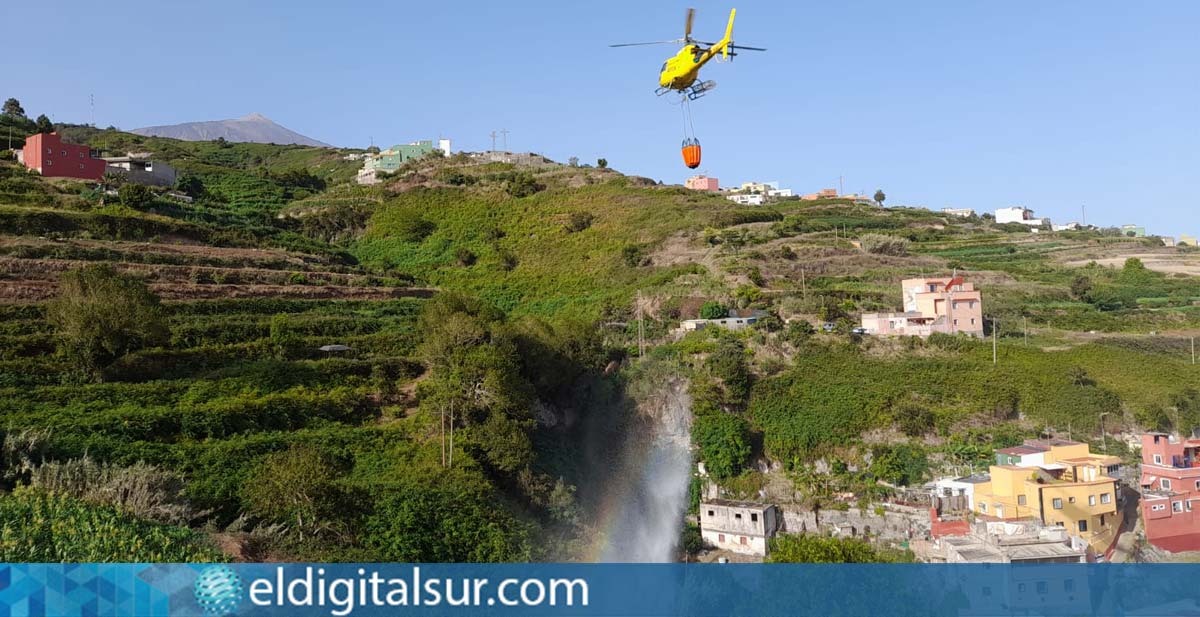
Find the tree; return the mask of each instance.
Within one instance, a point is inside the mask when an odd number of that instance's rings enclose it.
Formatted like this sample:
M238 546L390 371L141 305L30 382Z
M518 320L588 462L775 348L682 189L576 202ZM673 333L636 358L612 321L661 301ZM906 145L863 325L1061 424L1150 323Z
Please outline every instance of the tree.
M1085 276L1080 275L1075 277L1070 284L1070 290L1072 295L1076 298L1085 302L1090 300L1090 293L1093 287L1091 279Z
M719 343L716 350L708 357L706 364L711 374L721 380L724 385L728 402L738 404L744 402L748 396L750 391L752 376L746 364L745 346L736 339L726 338Z
M568 158L568 165L571 167L578 167L579 163L579 161L578 157L573 156Z
M531 174L525 173L521 173L515 175L505 183L505 189L508 194L515 198L523 198L534 194L544 189Z
M870 467L870 472L883 481L903 486L915 486L928 475L929 465L926 453L921 447L909 444L898 444L878 446L872 450L873 457Z
M46 115L43 114L38 116L35 122L37 133L47 134L55 131L54 125Z
M267 455L241 489L248 514L273 522L291 525L300 535L314 534L326 528L331 520L336 519L341 495L335 482L336 478L332 464L317 450L311 447L294 445L287 450Z
M176 183L175 188L185 194L194 198L198 198L204 195L205 189L204 185L201 179L197 176L189 174L183 174L178 177Z
M149 187L139 184L127 182L121 185L118 191L118 197L123 205L135 209L139 210L143 209L152 202L155 196Z
M529 526L512 516L482 482L455 474L431 474L425 473L399 478L375 501L372 514L367 518L363 538L365 544L376 551L380 560L406 562L493 562L526 561L532 558Z
M61 279L58 296L47 305L47 319L55 327L59 342L59 351L81 371L98 381L101 377L103 369L119 358L139 348L165 342L169 333L159 300L142 281L129 275L118 273L108 264L96 264L65 273Z
M882 189L878 189L875 193L873 197L874 200L878 205L882 207L886 199L886 195Z
M25 118L25 112L20 103L16 98L9 98L3 103L2 114L21 118Z
M692 434L708 473L718 480L722 480L735 476L744 468L750 457L749 428L748 422L737 416L719 410L698 416L694 424Z
M607 159L603 158L599 158L597 161L597 166L601 169L605 169L608 167L608 163Z
M568 217L568 221L564 226L567 233L574 233L584 231L592 225L594 218L590 212L582 211L577 211L571 213Z
M706 301L700 308L699 314L701 319L719 319L727 317L729 313L729 309L717 301Z

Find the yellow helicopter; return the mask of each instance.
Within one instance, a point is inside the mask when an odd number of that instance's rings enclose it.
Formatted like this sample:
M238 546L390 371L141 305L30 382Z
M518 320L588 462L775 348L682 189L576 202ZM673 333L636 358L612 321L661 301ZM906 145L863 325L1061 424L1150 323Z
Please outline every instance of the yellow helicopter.
M723 61L736 56L738 50L767 51L763 48L735 45L732 41L732 31L737 9L731 10L725 36L719 41L714 43L694 40L691 35L695 12L695 8L689 8L686 13L685 34L683 38L674 40L639 43L626 43L609 45L613 47L684 43L679 52L665 62L660 70L659 85L655 92L660 96L671 91L679 91L690 100L698 99L717 86L714 81L699 81L699 71L706 63L720 55Z

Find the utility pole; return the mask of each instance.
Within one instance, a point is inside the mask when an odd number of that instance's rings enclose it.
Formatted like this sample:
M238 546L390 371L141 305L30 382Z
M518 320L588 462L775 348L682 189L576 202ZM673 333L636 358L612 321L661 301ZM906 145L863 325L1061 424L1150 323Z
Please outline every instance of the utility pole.
M993 363L994 365L998 364L998 320L993 319L992 325L993 333Z
M504 151L508 152L507 140L507 136L510 132L506 129L502 129L499 133L501 134L502 138L502 147Z
M644 325L641 290L638 290L636 298L637 306L638 332L638 340L639 358L644 357L644 350L645 346L644 337Z
M1081 219L1082 217L1081 224L1082 226L1086 227L1086 205L1081 205Z
M839 175L839 188L838 195L839 197L844 194L844 176Z
M496 151L496 139L497 135L496 131L492 131L489 135L491 139L491 151L494 152Z
M91 125L94 129L95 125L95 117L94 94L89 94L89 98L91 115Z
M806 288L805 270L802 267L800 271L801 276L802 290L802 297L805 301L807 299Z

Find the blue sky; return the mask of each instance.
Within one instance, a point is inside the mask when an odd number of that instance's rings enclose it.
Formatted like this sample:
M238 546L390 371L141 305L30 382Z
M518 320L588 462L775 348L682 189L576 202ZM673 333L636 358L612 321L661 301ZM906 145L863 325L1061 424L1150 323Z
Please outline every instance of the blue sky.
M727 184L772 179L803 193L835 185L842 175L846 191L886 190L889 204L991 209L1020 203L1060 222L1077 219L1085 203L1089 223L1113 225L1136 221L1163 235L1200 234L1191 194L1200 163L1197 138L1200 3L1182 0L1145 3L1091 0L777 2L739 1L734 41L770 48L766 54L742 54L733 65L708 65L703 76L718 82L717 91L692 106L706 172ZM448 136L459 149L487 149L491 130L509 129L509 149L538 151L558 160L607 158L617 170L677 183L690 175L678 154L683 127L679 107L653 94L659 64L675 50L670 46L609 49L608 43L668 39L681 35L685 2L370 2L201 2L107 3L49 0L6 5L3 13L15 23L44 25L51 33L26 38L27 27L10 44L37 53L7 54L0 75L0 97L17 96L28 112L71 122L89 121L88 94L96 95L95 123L126 128L263 113L293 130L336 145L360 147ZM695 0L698 38L720 37L731 4Z

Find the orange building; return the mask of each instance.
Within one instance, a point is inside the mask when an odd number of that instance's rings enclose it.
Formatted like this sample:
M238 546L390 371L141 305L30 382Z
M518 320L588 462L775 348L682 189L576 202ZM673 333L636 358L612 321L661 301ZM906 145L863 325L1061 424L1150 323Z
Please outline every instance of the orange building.
M905 279L902 283L904 313L872 313L863 315L861 324L868 334L876 335L927 336L935 332L950 334L963 333L978 337L984 336L981 293L962 277Z

